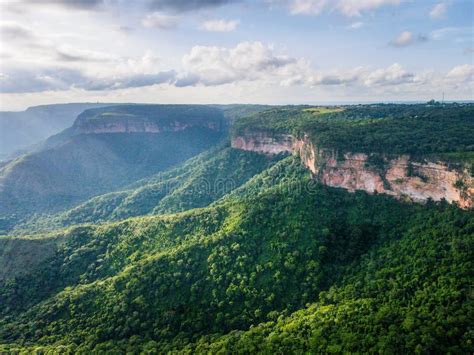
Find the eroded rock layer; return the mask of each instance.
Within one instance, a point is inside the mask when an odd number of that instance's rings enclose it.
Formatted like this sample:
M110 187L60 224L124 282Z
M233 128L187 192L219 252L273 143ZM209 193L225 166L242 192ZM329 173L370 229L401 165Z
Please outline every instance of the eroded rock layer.
M239 149L255 151L266 154L276 154L284 152L298 154L304 164L318 181L329 186L343 188L350 191L363 190L369 193L384 193L400 199L408 199L416 202L437 201L445 200L451 203L456 203L463 208L473 208L474 179L467 167L460 166L451 166L445 162L437 161L426 161L422 162L412 161L408 155L404 155L393 158L374 156L362 153L348 153L341 155L336 151L314 146L308 137L295 138L287 134L268 134L262 132L232 137L232 147Z

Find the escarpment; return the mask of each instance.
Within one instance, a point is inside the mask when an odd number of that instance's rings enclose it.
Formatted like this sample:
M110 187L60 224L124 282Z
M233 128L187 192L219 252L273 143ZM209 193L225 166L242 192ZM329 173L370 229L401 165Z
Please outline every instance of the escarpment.
M454 165L439 161L415 161L408 155L400 155L394 158L381 155L360 153L347 153L341 154L334 150L315 146L307 136L297 137L287 134L270 134L261 132L234 136L230 142L233 148L253 151L268 154L276 154L285 152L299 155L303 164L310 170L314 178L323 184L333 187L343 188L349 191L363 190L371 194L381 193L389 195L399 199L423 203L429 200L438 201L445 200L451 203L456 203L462 208L473 208L474 179L469 168L460 164Z
M79 115L73 126L73 133L78 134L121 133L152 133L175 132L183 131L190 128L201 128L221 132L225 127L222 112L219 110L204 106L198 105L125 105L123 106L109 107L101 109L87 110L83 114Z
M147 119L132 118L121 116L115 116L107 119L85 121L79 122L74 126L76 134L121 133L151 133L174 132L182 131L187 129L196 127L209 129L215 131L220 131L222 127L221 123L212 120L208 121L201 120L193 122L184 122L180 120L174 120L164 123L157 121L151 121Z

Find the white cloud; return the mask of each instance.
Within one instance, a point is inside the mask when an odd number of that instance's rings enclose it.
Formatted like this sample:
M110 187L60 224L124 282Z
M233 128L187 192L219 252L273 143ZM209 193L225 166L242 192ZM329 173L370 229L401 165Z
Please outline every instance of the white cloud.
M171 29L177 27L179 20L178 16L167 15L159 12L155 12L147 15L142 21L142 25L148 28L167 29Z
M440 28L432 31L430 35L433 39L437 40L441 40L446 38L455 36L459 39L462 39L468 41L472 41L472 28L470 27L443 27L445 28Z
M438 19L444 17L444 16L447 11L449 4L446 2L442 2L437 4L430 10L429 16L433 19Z
M343 85L349 85L356 84L361 81L364 75L365 70L361 67L343 71L335 70L323 73L316 73L311 77L310 82L313 85L324 85L328 86Z
M366 11L375 10L383 6L391 5L396 6L400 4L402 0L339 0L337 7L339 11L343 14L347 16L360 16L362 12Z
M319 15L322 11L326 9L328 2L327 0L292 0L289 4L290 14L300 14Z
M412 32L408 31L403 31L396 37L389 42L389 45L397 47L404 47L412 44L426 42L428 39L427 35L419 34L416 37Z
M470 64L463 64L465 65L460 65L455 67L448 72L446 76L447 80L459 84L471 81L474 81L474 65Z
M117 60L117 58L111 54L100 52L81 49L68 45L61 45L56 51L57 60L65 62L99 62L109 62Z
M230 32L234 31L237 27L240 21L236 20L231 20L227 21L222 19L219 20L211 20L201 23L200 28L203 30L213 32Z
M360 22L354 22L350 24L350 25L345 28L349 29L354 30L362 28L364 25L364 23L359 21Z
M17 23L13 22L2 22L0 25L0 38L4 41L29 41L34 39L34 34L30 29L23 26Z
M153 88L159 92L172 92L176 101L181 96L181 102L189 101L190 96L203 98L198 92L215 93L230 91L228 97L234 93L240 102L256 100L254 96L260 89L265 91L262 96L271 97L271 92L280 92L280 99L295 103L299 99L295 93L313 92L315 90L325 95L339 95L339 99L343 99L345 92L351 99L364 96L378 98L394 95L403 95L420 98L420 95L432 95L433 91L460 92L466 95L474 80L474 66L466 64L457 66L445 73L430 71L416 73L396 63L380 68L361 67L337 69L328 68L316 70L306 58L292 57L260 42L241 42L234 47L194 46L182 59L183 70L164 68L161 60L150 51L140 57L109 57L99 52L82 51L74 48L58 47L73 58L68 61L63 61L61 65L44 67L38 66L25 69L18 67L3 68L0 77L0 91L4 95L17 95L27 93L76 92L84 92L85 97L97 97L92 92L101 92L106 97L114 94L122 98L131 93L139 95L138 87L152 97ZM108 61L107 65L95 66L95 61ZM90 64L80 66L86 57Z
M218 85L246 80L250 80L264 79L272 76L276 78L280 77L293 66L297 66L301 64L297 59L275 53L270 47L264 45L260 42L242 42L233 48L229 48L209 46L196 46L191 49L190 53L183 57L183 63L186 73L181 76L177 83L178 86L185 86L198 84L209 85Z
M375 10L384 6L398 6L403 0L267 0L268 3L273 4L285 4L288 8L291 14L318 15L325 12L337 11L346 16L351 17L360 16L363 12Z
M390 42L391 45L400 47L409 45L410 44L413 42L413 33L408 31L403 31L395 38Z
M243 42L232 48L197 46L193 47L189 53L183 57L183 65L185 72L178 75L176 85L180 87L200 85L205 86L215 86L233 83L256 81L271 83L282 86L304 86L308 87L323 86L359 86L363 87L392 86L420 83L427 80L406 70L400 64L395 63L385 68L376 69L371 71L367 68L360 67L344 70L315 71L305 58L296 58L276 53L274 49L259 42Z
M411 83L415 83L415 76L413 73L407 72L399 63L395 63L390 66L386 68L376 70L370 73L365 79L364 84L368 86L389 85L397 85Z
M88 76L79 70L57 67L39 68L28 70L12 70L8 73L0 73L0 93L27 93L49 91L64 91L76 88L88 91L96 91L113 90L151 86L159 84L170 83L174 82L175 76L175 71L167 71L155 73L133 74L118 76Z
M17 4L18 4L24 7L30 5L34 5L43 6L47 5L58 6L68 9L75 10L96 10L102 6L107 2L103 0L17 0ZM12 1L12 5L15 5L15 2Z
M240 2L242 0L148 0L147 2L150 7L154 9L165 11L170 11L176 13L180 13L192 11L196 11L204 9L210 9L222 6ZM96 0L85 0L88 1L98 1Z

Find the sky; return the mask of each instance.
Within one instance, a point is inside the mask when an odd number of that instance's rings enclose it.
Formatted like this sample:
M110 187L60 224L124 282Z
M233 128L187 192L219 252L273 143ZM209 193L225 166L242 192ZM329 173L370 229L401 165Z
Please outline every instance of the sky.
M0 110L21 110L33 105L72 102L208 103L314 104L389 101L423 101L433 99L460 100L474 100L474 0L466 0L168 0L0 0Z

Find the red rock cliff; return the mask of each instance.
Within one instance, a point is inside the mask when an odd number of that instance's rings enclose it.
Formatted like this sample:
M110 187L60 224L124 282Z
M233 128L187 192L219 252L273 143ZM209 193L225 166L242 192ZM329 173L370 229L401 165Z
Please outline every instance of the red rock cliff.
M474 180L467 168L461 167L454 168L443 162L413 162L408 155L399 156L395 159L385 159L382 165L373 163L367 154L359 153L347 153L340 157L336 152L314 146L307 137L295 138L290 135L280 134L271 135L260 132L232 138L231 144L234 148L259 152L267 154L275 154L283 152L289 152L299 155L303 163L320 182L329 186L343 188L350 191L363 190L369 193L384 193L399 199L406 199L418 202L425 202L429 199L436 201L446 200L451 203L456 202L461 208L473 208Z

